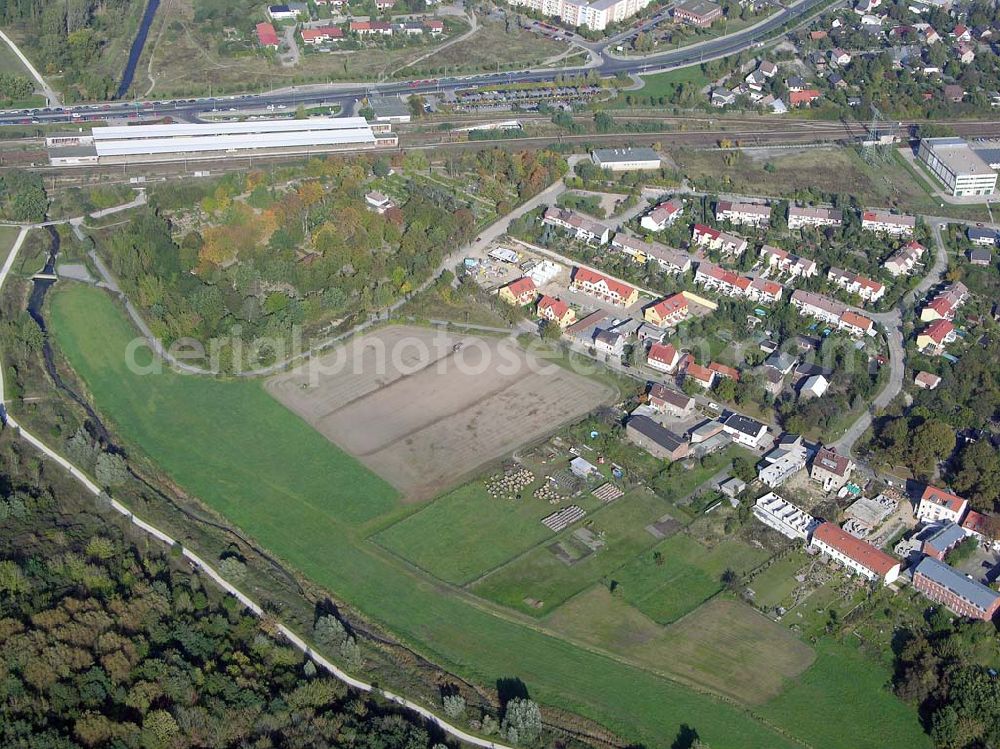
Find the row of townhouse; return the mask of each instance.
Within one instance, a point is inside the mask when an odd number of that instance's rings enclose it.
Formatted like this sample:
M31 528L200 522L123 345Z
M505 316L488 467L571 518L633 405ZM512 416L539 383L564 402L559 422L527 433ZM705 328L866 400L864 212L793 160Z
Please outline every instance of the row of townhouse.
M840 210L817 207L801 207L791 205L788 210L787 224L789 229L797 229L807 226L821 227L826 226L843 226L843 214Z
M757 277L742 276L736 273L709 262L702 262L698 264L694 281L706 289L728 296L745 298L751 301L770 303L780 301L784 290L783 286L777 282Z
M970 295L969 289L962 282L955 282L944 289L936 295L922 308L920 316L921 321L928 322L939 320L946 320L953 321L959 308L963 305Z
M665 273L673 274L686 273L691 267L691 258L687 252L656 243L650 243L620 232L616 232L611 243L612 247L629 257L636 263L644 264L650 260L654 260Z
M441 35L444 31L444 22L437 19L428 19L423 21L410 21L399 23L392 23L384 21L351 21L347 27L350 32L359 36L391 36L398 33L408 36L421 35L426 32L432 35ZM317 45L345 39L345 30L343 26L326 25L303 28L300 33L303 42L308 45Z
M638 290L634 287L610 277L584 267L574 268L570 288L595 297L619 307L628 307L636 303L638 299Z
M611 233L611 229L602 223L572 211L562 209L554 205L546 209L543 218L543 223L561 228L574 233L576 239L588 242L595 242L601 245L608 243Z
M716 203L715 210L716 221L727 221L733 224L747 225L757 227L767 226L769 224L771 208L769 204L756 202L745 202L721 200Z
M760 251L760 257L767 267L782 273L786 273L792 277L810 278L816 275L818 271L817 264L812 260L794 255L780 248L764 244Z
M913 216L896 214L889 211L879 210L867 210L862 212L862 229L871 231L899 236L907 236L912 235L916 221Z
M787 537L793 540L807 540L819 524L818 520L811 515L773 492L770 492L758 498L752 509L753 514L756 519Z
M657 232L662 231L668 227L673 225L679 216L683 213L684 203L682 199L678 198L672 198L658 204L640 220L641 227L649 231Z
M853 335L873 335L875 331L875 326L873 321L865 316L854 312L845 305L818 294L802 290L795 290L791 296L791 303L799 310L800 314L813 317L832 325Z
M883 297L885 293L885 285L853 272L834 267L831 267L827 275L828 281L844 289L849 293L858 295L865 301L874 302Z
M898 249L887 259L883 265L885 270L895 277L908 274L918 263L926 250L924 246L914 240L911 240Z
M692 243L706 249L719 251L724 255L740 256L747 250L747 239L701 224L695 224L692 231Z

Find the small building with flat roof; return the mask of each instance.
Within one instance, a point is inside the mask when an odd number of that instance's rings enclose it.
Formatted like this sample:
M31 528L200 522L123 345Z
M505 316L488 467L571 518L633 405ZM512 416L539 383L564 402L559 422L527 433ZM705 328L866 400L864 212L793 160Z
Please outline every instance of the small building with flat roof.
M644 170L656 170L661 168L661 156L650 147L633 147L631 148L603 149L595 149L592 153L592 160L597 166L615 171Z
M388 97L370 97L369 105L374 114L374 121L379 122L386 122L395 124L411 122L411 111L408 103L398 96Z

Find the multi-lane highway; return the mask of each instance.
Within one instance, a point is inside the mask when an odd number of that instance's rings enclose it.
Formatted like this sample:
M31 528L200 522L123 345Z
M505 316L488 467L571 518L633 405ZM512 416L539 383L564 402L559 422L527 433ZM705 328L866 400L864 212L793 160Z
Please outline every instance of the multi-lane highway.
M595 70L603 76L650 73L684 67L751 49L771 38L783 27L794 24L828 0L799 0L781 9L757 25L735 33L646 57L620 58L607 52L612 40L594 47L601 60L598 66L539 70L530 70L436 79L369 84L338 84L295 87L269 93L224 97L136 102L119 101L72 107L45 108L36 110L0 111L0 125L25 124L83 123L88 121L134 117L149 118L164 116L193 120L212 110L237 113L244 110L280 112L301 105L330 104L340 106L342 112L350 112L356 100L368 94L428 93L454 87L471 88L505 82L542 82L554 80L557 75Z

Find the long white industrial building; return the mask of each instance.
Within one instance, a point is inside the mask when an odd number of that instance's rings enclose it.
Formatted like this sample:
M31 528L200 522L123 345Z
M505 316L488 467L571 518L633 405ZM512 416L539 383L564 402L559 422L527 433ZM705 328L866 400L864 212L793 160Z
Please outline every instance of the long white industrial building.
M363 117L258 120L238 122L189 123L95 127L89 134L79 133L55 135L47 138L51 163L66 165L209 158L225 155L245 155L249 152L304 153L319 151L367 149L397 146L397 139L388 124L367 122Z

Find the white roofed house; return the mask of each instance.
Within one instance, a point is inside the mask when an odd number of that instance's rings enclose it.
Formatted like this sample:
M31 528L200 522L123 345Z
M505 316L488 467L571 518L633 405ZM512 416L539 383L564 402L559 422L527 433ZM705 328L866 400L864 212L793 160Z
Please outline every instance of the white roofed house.
M926 249L918 242L911 240L894 252L885 262L883 266L885 270L895 277L907 274L916 266Z
M792 475L806 466L807 460L807 450L802 441L801 436L797 440L786 442L781 440L775 448L766 454L758 467L758 477L767 487L776 488Z
M765 203L725 201L721 200L716 203L715 212L717 221L728 221L735 224L749 225L759 227L769 225L771 207Z
M841 226L843 222L843 215L840 210L816 207L801 207L790 205L788 211L788 229L797 229L807 226Z
M370 191L365 196L365 200L367 205L380 214L382 214L394 205L391 199L383 193L376 191Z
M801 398L809 397L818 398L823 396L829 388L830 382L823 374L815 374L806 378L799 387L799 393Z
M672 225L683 212L684 204L682 199L678 198L672 198L657 205L641 219L640 224L642 228L655 232L659 232Z
M819 523L813 516L785 500L772 491L758 498L752 509L755 518L787 537L796 540L807 540Z

